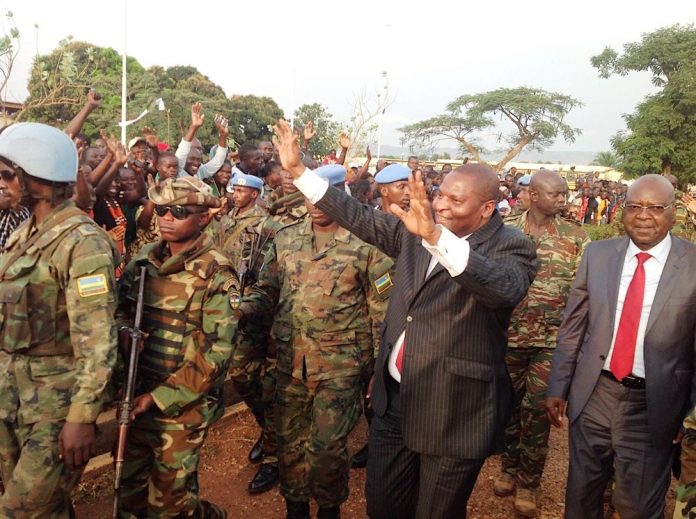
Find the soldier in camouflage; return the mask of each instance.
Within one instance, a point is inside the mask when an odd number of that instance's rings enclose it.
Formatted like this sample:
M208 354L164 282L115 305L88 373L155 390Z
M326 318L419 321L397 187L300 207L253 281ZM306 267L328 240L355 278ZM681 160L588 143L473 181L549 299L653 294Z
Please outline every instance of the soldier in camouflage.
M679 478L679 482L675 490L675 507L673 519L692 519L696 518L696 408L694 408L683 422L684 436L681 443L681 473Z
M696 216L690 208L688 201L692 200L690 196L684 197L684 194L678 190L678 180L676 176L669 174L666 177L672 185L675 191L675 223L671 231L673 235L693 242L696 241Z
M494 483L494 492L500 496L510 495L517 486L514 507L519 514L528 517L536 516L536 491L539 486L547 454L550 425L546 416L544 404L553 351L567 297L584 248L590 241L580 224L562 219L558 216L566 204L567 185L557 172L542 170L532 175L529 190L529 209L521 214L507 218L506 223L521 230L535 242L539 268L537 275L526 296L512 314L510 327L506 362L516 394L511 420L506 430L505 452L502 457L502 471Z
M374 247L359 240L306 201L310 217L285 227L278 232L266 258L258 284L243 302L239 313L247 320L276 308L273 331L277 346L277 414L281 493L286 499L289 518L309 518L309 498L317 499L320 518L340 517L340 506L348 497L349 460L346 444L347 437L359 418L361 406L361 381L366 371L370 370L379 344L379 327L383 319L391 284L389 271L394 263ZM329 177L334 185L343 181L346 170L340 166L327 166L316 171Z
M278 481L277 445L273 411L273 398L264 398L264 383L267 360L271 320L269 313L239 329L230 367L230 377L236 391L252 412L261 430L261 435L249 454L250 461L262 463L248 487L249 493L256 494L270 490ZM234 209L221 220L220 250L236 268L244 285L242 293L249 294L264 260L263 252L269 248L272 231L266 212L257 204L264 182L256 177L239 173L232 179Z
M88 461L95 453L95 421L102 408L104 392L116 359L116 328L113 316L116 305L114 269L116 252L108 236L70 200L78 168L77 150L70 138L58 129L35 123L20 123L8 127L0 136L0 169L19 179L22 190L22 204L31 209L32 216L12 234L0 259L0 429L0 469L6 489L0 500L0 518L53 519L74 517L70 494Z
M220 202L207 185L194 177L167 180L149 189L148 196L155 205L162 240L146 246L127 267L121 280L118 318L123 330L121 344L125 344L134 312L141 265L147 268L142 330L146 334L137 372L138 387L133 408L134 421L129 434L123 473L120 517L175 517L224 518L227 514L217 506L199 499L197 475L200 451L209 428L223 413L222 390L232 351L236 327L233 311L240 298L237 276L228 260L216 249L210 237L202 231L212 217L209 208L220 207Z

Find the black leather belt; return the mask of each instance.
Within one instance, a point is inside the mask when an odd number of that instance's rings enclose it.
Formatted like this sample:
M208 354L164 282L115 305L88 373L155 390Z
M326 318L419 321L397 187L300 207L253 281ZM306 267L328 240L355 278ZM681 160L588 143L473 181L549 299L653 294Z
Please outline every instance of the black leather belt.
M612 372L606 370L602 370L602 375L609 378L623 386L633 389L645 389L645 379L643 378L631 376L624 377L622 380L618 380L613 374Z

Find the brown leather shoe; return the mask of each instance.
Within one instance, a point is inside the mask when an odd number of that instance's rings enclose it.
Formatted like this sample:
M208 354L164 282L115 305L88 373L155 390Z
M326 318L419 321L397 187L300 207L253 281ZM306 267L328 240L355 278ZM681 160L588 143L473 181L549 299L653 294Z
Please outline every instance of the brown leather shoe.
M515 477L507 472L503 472L498 475L494 481L494 492L496 496L501 497L509 496L513 493L515 486Z

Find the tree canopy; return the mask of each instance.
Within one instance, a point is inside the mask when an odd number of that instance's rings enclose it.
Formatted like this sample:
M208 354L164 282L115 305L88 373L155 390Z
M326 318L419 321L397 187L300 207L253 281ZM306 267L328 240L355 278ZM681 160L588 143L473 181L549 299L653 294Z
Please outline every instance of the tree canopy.
M691 182L696 180L696 81L696 30L693 25L674 25L643 35L641 41L625 44L622 55L608 47L601 53L591 58L592 65L598 69L600 77L607 78L614 74L625 75L631 72L650 72L652 83L662 90L648 97L638 105L633 113L624 115L627 129L618 133L612 140L612 146L621 160L623 170L632 175L641 175L651 173L672 173L682 181Z
M337 147L338 139L342 128L340 124L334 120L332 114L324 107L318 103L304 104L297 109L294 114L295 119L294 126L299 129L303 129L308 122L312 122L314 130L316 134L309 144L308 149L309 153L315 157L324 157Z
M192 66L180 65L167 68L156 66L145 69L134 57L127 57L128 119L134 118L147 108L151 109L149 115L129 128L129 134L134 134L146 126L151 128L164 140L175 146L190 124L190 108L195 101L202 101L207 121L196 135L205 145L213 145L217 140L217 133L213 122L216 112L228 117L231 138L237 143L268 138L271 134L269 127L284 115L274 99L250 95L227 97L223 89ZM39 121L61 126L72 118L84 101L90 86L103 96L102 107L91 115L83 129L86 134L96 138L100 127L115 135L120 132L118 124L121 118L121 55L113 49L98 47L66 38L52 53L35 58L28 85L29 95L17 119ZM164 111L153 110L152 102L161 97L166 107Z
M502 130L497 139L505 144L508 148L494 166L498 172L527 146L533 149L543 149L555 141L559 136L568 142L572 142L582 132L566 123L565 117L574 108L583 104L570 96L535 88L519 87L517 88L503 88L483 93L462 95L448 105L445 113L417 123L400 128L407 140L422 145L446 139L453 139L459 142L463 152L469 154L475 161L482 161L483 147L481 143L482 132L496 127L496 118L506 124L512 130Z

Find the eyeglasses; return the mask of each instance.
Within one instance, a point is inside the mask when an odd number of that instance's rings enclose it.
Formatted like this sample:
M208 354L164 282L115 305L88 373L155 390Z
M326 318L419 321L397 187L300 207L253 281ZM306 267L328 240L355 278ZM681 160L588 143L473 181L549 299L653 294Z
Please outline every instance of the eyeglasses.
M674 204L662 205L652 205L630 204L626 204L624 211L630 214L636 215L640 213L644 210L651 216L659 216L663 214L666 209L670 208Z
M175 219L180 220L185 220L189 215L194 214L203 214L203 212L193 211L184 206L180 205L169 206L155 205L155 211L157 215L161 217L165 216L167 212L171 212L171 214Z
M5 170L4 171L0 171L0 177L5 183L10 182L14 180L17 176L17 172L13 171Z

